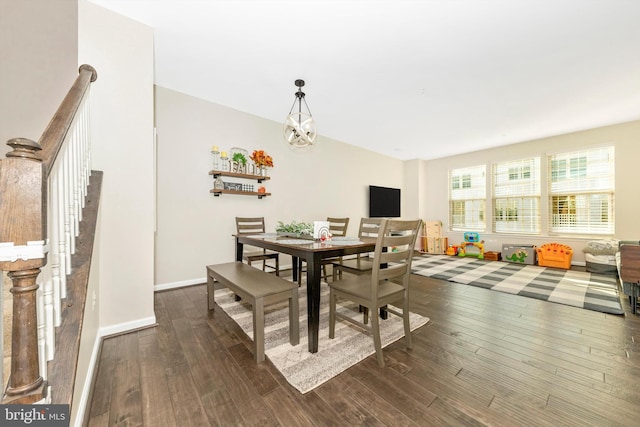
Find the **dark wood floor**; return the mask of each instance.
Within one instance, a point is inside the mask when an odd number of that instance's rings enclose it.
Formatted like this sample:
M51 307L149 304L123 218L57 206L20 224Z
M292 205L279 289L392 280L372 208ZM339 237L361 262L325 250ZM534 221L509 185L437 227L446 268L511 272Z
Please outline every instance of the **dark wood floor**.
M155 294L157 327L104 340L88 418L89 426L125 425L130 426L257 426L433 425L562 426L640 426L640 315L631 315L628 299L622 299L627 316L609 315L448 282L412 276L412 309L432 320L414 333L414 350L406 351L403 339L384 349L387 366L380 370L372 356L304 396L291 387L268 360L256 366L250 351L250 340L221 309L208 314L204 284Z

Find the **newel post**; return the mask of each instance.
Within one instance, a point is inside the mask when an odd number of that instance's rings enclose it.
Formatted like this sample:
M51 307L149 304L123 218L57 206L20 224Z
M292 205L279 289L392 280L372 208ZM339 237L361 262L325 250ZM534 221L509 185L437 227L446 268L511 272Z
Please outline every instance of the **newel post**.
M1 403L30 404L46 398L47 385L40 374L38 359L36 293L38 286L36 280L42 266L46 265L46 181L43 175L42 161L37 153L42 149L38 143L24 138L16 138L8 141L8 145L13 148L0 163L0 270L7 271L12 282L13 308L11 374Z

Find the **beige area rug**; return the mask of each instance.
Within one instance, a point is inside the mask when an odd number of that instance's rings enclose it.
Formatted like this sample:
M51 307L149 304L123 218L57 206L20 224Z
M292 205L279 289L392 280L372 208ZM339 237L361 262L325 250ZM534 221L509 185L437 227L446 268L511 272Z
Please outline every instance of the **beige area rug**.
M328 286L323 283L321 291L321 305L318 353L308 353L307 328L307 305L306 288L303 284L299 291L300 323L300 344L293 346L289 342L288 317L288 303L277 304L267 307L265 315L265 354L284 376L290 384L304 394L312 390L358 362L375 353L372 338L356 327L343 321L336 321L336 335L334 339L328 338ZM249 337L253 337L252 313L249 305L236 301L232 292L227 289L215 290L215 301L244 331ZM399 316L389 315L387 320L381 320L381 340L384 347L404 337L402 320ZM338 304L337 310L352 317L362 319L357 306L345 301L343 305ZM410 323L412 330L426 324L430 319L411 312Z

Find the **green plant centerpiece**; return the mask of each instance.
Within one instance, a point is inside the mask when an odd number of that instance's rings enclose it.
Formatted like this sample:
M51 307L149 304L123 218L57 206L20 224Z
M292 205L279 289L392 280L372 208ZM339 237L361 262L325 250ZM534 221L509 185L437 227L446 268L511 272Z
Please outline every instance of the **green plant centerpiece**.
M288 224L284 224L282 221L277 221L276 232L281 235L296 237L309 238L313 239L313 224L309 223L302 222L298 222L294 221Z

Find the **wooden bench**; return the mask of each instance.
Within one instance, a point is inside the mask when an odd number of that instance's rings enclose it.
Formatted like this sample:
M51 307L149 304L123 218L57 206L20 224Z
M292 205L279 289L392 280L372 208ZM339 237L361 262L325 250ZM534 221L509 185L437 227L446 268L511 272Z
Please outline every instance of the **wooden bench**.
M299 341L298 285L294 283L239 262L226 263L207 266L207 278L208 310L214 310L214 282L216 281L232 291L243 300L251 305L253 310L253 331L254 353L257 364L264 361L264 308L271 304L289 300L289 328L291 345L297 345Z

